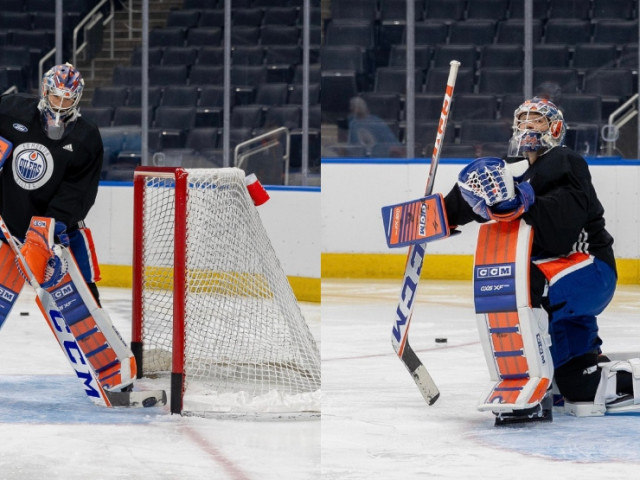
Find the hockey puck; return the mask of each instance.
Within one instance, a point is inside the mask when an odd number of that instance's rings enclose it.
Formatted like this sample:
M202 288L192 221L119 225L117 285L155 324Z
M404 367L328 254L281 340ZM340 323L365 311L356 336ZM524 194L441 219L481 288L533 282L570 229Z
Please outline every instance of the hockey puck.
M447 338L442 338L442 337L440 338L435 338L435 342L438 343L447 343Z
M25 311L21 312L20 311L20 316L29 316L30 314L29 312Z

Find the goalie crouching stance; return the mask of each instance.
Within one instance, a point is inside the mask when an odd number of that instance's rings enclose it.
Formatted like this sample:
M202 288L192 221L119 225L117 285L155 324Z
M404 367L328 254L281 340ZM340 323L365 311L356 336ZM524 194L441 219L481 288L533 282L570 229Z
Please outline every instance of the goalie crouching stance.
M80 116L78 108L84 85L83 78L74 66L68 63L53 67L43 75L39 97L19 93L0 96L0 153L5 163L0 162L0 212L3 228L0 245L0 328L5 321L23 286L25 277L34 285L28 273L33 274L36 283L37 301L70 362L90 368L100 390L116 392L129 390L137 373L134 357L101 307L95 283L100 276L90 233L83 221L96 199L103 158L103 146L98 128ZM89 396L97 391L85 382L86 392ZM63 342L58 333L70 336Z
M507 159L479 158L462 170L457 183L444 199L448 223L457 226L473 221L484 223L491 220L497 222L481 226L474 275L475 304L480 334L493 383L489 392L482 397L479 409L494 411L497 424L551 418L550 386L553 379L565 402L565 411L577 415L601 415L627 409L640 409L640 359L611 360L602 354L597 318L613 298L617 279L612 237L605 228L604 210L595 192L586 160L562 144L565 128L562 113L551 101L534 97L517 108L514 114L513 134Z

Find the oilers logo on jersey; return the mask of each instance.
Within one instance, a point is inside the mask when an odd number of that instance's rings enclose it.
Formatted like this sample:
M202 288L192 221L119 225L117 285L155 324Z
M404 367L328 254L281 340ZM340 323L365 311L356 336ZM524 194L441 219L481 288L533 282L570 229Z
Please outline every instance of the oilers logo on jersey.
M23 143L14 150L13 163L13 174L15 182L21 187L26 190L34 190L43 186L52 176L54 166L52 155L46 147L37 143Z

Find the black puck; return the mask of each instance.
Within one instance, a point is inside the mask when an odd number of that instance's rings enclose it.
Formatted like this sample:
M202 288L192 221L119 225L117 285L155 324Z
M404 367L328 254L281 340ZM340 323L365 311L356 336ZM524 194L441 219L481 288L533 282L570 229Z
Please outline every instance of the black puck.
M22 311L21 313L20 311L20 316L29 316L30 314L30 313L26 311Z
M435 338L435 342L438 343L447 343L447 338L439 337L441 338Z

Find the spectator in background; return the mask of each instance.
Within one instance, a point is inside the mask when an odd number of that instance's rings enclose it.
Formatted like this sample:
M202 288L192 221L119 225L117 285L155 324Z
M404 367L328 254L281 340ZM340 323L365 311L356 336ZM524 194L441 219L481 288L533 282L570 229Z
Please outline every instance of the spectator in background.
M352 144L364 145L369 153L375 151L376 156L384 157L387 156L397 157L403 150L402 145L387 123L379 117L371 114L367 105L364 99L360 97L353 97L350 101L350 110L349 123L348 142Z

